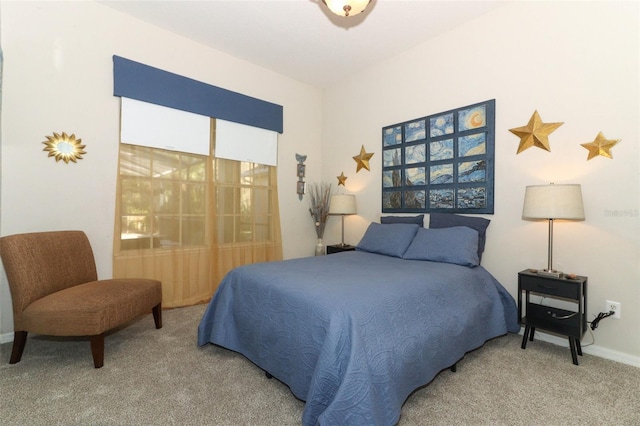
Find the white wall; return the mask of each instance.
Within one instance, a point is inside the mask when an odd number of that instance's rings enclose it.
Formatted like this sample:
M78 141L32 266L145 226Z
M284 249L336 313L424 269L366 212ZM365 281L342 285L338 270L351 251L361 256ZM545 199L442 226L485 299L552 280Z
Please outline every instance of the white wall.
M558 222L554 229L554 267L588 277L588 320L604 309L605 299L622 302L622 320L604 319L594 333L595 345L584 350L640 366L640 239L639 62L639 7L637 2L517 2L506 5L422 45L397 56L326 91L323 100L323 179L334 182L342 170L348 176L345 192L357 193L358 216L345 219L345 240L356 244L370 221L378 221L381 210L381 127L494 98L496 102L495 214L484 216L491 219L483 264L515 297L517 290L517 272L527 268L541 268L547 265L547 225L543 222L527 222L520 220L525 185L555 183L581 183L586 213L586 222ZM550 137L551 153L534 147L516 155L519 139L507 129L526 125L536 108L545 122L565 122ZM593 141L600 130L607 138L623 140L612 149L613 160L601 157L586 161L588 151L579 144ZM355 172L356 165L351 157L358 154L362 144L372 153L371 171ZM326 233L339 236L339 220L330 220ZM582 344L592 341L588 334Z
M4 59L2 126L2 172L0 234L5 235L22 232L63 229L82 229L89 235L97 260L98 273L101 278L111 277L119 124L119 99L113 96L112 55L117 55L211 84L284 106L284 132L279 137L279 188L281 220L284 225L283 240L284 256L288 258L312 255L315 232L308 214L308 200L299 201L296 192L296 153L307 154L307 181L320 180L321 91L317 89L208 48L120 13L94 2L11 2L1 1L1 36ZM86 146L86 156L76 164L57 163L42 150L47 135L63 131L76 134ZM0 273L0 334L12 332L13 327L10 297L5 276Z

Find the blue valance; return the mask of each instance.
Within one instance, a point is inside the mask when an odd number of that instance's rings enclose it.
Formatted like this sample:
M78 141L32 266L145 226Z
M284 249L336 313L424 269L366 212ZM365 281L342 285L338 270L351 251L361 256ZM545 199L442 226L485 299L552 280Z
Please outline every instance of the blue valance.
M114 95L133 99L216 118L283 133L283 107L278 105L211 85L130 60L114 55L113 59L114 67Z

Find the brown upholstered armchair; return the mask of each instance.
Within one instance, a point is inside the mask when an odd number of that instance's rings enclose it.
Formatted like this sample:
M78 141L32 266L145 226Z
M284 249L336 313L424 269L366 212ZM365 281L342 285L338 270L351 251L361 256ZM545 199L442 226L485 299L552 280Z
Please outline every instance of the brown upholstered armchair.
M95 368L102 368L104 361L104 340L105 332L122 325L145 313L152 311L156 328L162 328L161 309L162 290L160 281L150 279L112 279L98 280L94 257L88 238L82 231L55 231L12 235L0 238L0 254L7 276L12 299L14 324L14 340L10 363L14 364L20 361L26 342L28 332L56 336L90 336L90 344Z

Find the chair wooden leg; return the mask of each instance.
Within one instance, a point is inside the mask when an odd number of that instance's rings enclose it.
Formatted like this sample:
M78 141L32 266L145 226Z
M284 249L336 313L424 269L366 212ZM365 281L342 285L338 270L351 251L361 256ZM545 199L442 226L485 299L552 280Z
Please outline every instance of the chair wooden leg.
M94 368L101 368L104 363L104 334L97 335L91 336L90 340L91 350L94 362Z
M14 339L13 344L12 351L9 363L14 364L18 363L20 360L26 344L27 336L28 332L24 331L14 331Z
M158 304L152 308L152 311L154 319L156 329L158 329L162 328L162 317L161 304Z

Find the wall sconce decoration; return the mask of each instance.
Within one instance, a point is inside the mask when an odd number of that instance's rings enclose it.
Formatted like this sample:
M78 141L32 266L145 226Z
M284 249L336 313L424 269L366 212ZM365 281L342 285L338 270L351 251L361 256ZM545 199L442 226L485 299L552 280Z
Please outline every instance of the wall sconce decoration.
M86 146L81 144L82 140L80 138L76 139L75 134L68 135L63 131L61 135L54 132L52 136L46 136L47 141L41 142L46 145L43 151L49 151L48 157L54 157L57 163L62 159L66 164L70 161L75 163L79 159L83 159L82 155L87 153L83 150Z
M603 156L612 159L611 148L621 141L620 139L606 139L602 132L599 132L596 138L592 142L580 144L589 151L587 160L591 160L593 158L597 156Z
M298 180L296 185L298 197L300 201L302 200L305 192L305 182L304 180L306 171L306 167L304 163L307 157L306 155L301 155L296 153L295 156L298 163L296 169Z
M345 186L345 181L346 183L347 176L344 175L344 171L343 173L342 171L340 176L337 176L338 182L338 186L343 185L341 186Z
M509 129L510 132L520 137L520 143L517 152L517 154L533 146L543 149L550 152L550 148L548 138L549 134L565 123L562 122L554 123L543 123L536 109L526 126Z
M363 144L359 155L352 157L355 161L356 161L357 165L356 173L360 171L363 167L364 168L369 171L370 171L369 161L370 159L374 154L375 153L367 153L365 150Z

